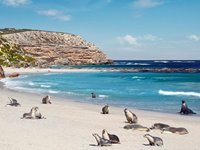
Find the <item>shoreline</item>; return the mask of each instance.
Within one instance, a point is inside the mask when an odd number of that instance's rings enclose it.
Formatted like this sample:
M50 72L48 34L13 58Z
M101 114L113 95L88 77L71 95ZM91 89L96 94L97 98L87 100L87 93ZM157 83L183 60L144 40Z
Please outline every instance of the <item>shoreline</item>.
M49 73L68 73L73 72L71 73L77 72L75 73L84 72L102 72L102 70L98 69L57 69L47 68L43 69L39 68L14 68L6 67L8 68L4 68L5 75L7 76L12 73L15 72L16 72L22 75L40 74ZM43 95L48 94L51 96L57 97L58 99L62 99L62 101L69 101L82 104L97 105L101 105L103 104L96 102L98 103L94 103L93 104L92 99L84 102L85 101L81 101L77 98L69 97L65 98L62 96L57 96L52 93L40 93L37 95ZM164 114L175 115L180 115L178 112L179 110L176 112L163 111L149 110L145 109L135 108L132 106L128 108L130 108L135 110L156 113L160 113L164 115ZM16 92L31 94L38 94L35 92L31 92L27 90L27 91L18 90L13 88L9 88L5 86L8 90L12 90ZM113 105L112 106L112 107L119 108L124 108L127 106ZM197 115L188 115L191 117L200 117L200 114L195 114ZM96 99L95 98L95 102L100 100ZM0 81L0 83L4 83ZM14 71L12 70L15 69Z
M185 135L169 134L161 134L161 132L157 130L153 130L149 132L127 130L123 129L123 126L127 125L125 116L122 108L111 106L109 115L105 115L101 114L102 105L93 104L76 102L70 99L67 99L51 96L52 105L47 105L41 104L41 100L46 95L37 93L36 94L24 92L20 92L4 87L0 82L0 93L1 91L0 100L1 100L0 111L1 118L0 119L1 124L0 125L0 144L1 150L53 150L57 149L62 150L70 149L81 150L90 150L99 149L96 145L96 141L92 135L94 133L101 135L102 130L105 129L111 133L119 136L121 144L114 144L110 147L106 147L105 149L112 150L110 149L123 150L121 149L132 150L133 145L135 149L144 150L150 149L181 150L186 150L190 149L194 150L198 150L200 145L199 141L200 133L199 131L200 117L190 116L186 116L175 114L170 114L140 110L131 108L128 108L138 116L138 123L144 126L151 127L153 124L158 122L168 124L175 127L185 127L190 133ZM37 120L20 119L23 113L28 112L33 106L38 106L41 113L47 119ZM142 136L147 133L162 138L164 142L164 147L154 147L144 146L149 142ZM21 103L22 107L13 107L9 106L5 107L5 104L8 103L8 96L15 98Z

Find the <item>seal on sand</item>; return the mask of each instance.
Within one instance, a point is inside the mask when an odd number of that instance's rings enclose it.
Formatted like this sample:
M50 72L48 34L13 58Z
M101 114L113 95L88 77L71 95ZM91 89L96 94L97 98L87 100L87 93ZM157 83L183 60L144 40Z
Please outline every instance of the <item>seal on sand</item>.
M35 119L36 117L35 113L36 113L35 107L32 107L29 113L24 113L22 118L20 119Z
M174 128L176 127L169 127L167 128L163 128L161 133L175 133L181 135L187 134L190 132L186 131L188 130L182 127Z
M50 97L48 94L47 96L45 96L42 100L42 104L51 104Z
M179 113L182 114L188 115L189 114L197 114L190 109L188 107L185 101L183 100L182 102L181 109Z
M109 107L110 106L106 105L102 108L102 114L109 114Z
M162 130L164 128L171 127L169 125L161 123L156 123L151 127L149 128L152 129L157 129Z
M148 142L149 140L149 145L154 146L162 146L163 144L163 140L159 137L155 137L149 134L145 134L144 137L147 138Z
M128 109L124 109L124 111L126 118L129 124L130 123L137 123L137 119L138 120L136 115L129 110Z
M108 140L113 144L119 144L120 142L119 138L117 138L119 137L113 134L109 134L106 130L105 128L102 132L102 138Z
M6 104L6 107L8 105L18 107L16 106L21 106L20 102L19 104L17 100L10 97L7 98L11 101L10 102L9 104Z
M127 129L131 129L140 131L144 131L149 132L150 130L150 129L141 125L137 124L128 124L130 125L126 125L122 128Z
M39 108L37 107L35 107L35 118L38 119L46 119L44 116L43 117L39 111Z
M100 146L111 146L112 145L110 141L101 137L96 133L95 133L93 134L92 134L95 138L97 142L97 145Z

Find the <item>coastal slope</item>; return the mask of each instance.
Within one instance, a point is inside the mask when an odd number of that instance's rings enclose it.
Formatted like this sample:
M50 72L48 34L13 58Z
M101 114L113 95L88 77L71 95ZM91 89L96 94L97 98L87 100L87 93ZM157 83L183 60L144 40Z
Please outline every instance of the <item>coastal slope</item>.
M1 29L0 32L1 37L7 41L11 44L17 45L24 50L24 52L32 57L36 60L36 65L40 67L47 67L51 65L74 65L97 64L105 64L110 62L105 54L98 48L93 44L88 42L78 35L68 33L48 31L39 30L23 29L19 30L10 28L8 29Z

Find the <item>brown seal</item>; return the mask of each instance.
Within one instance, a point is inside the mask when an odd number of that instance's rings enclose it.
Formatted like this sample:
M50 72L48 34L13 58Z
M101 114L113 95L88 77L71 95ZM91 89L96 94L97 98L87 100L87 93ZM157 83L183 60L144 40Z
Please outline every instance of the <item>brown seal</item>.
M168 128L163 128L161 133L173 133L181 135L188 134L189 133L186 128L181 127L175 128L177 127L166 127Z
M10 101L10 103L5 105L6 107L8 105L18 107L16 106L21 106L20 102L19 104L18 101L16 99L9 97L8 98Z
M24 113L22 118L20 119L35 119L36 117L35 112L36 114L36 110L35 107L32 107L29 113Z
M101 137L96 133L95 133L93 134L92 134L95 138L97 142L97 145L100 146L111 146L112 145L110 141L110 140L105 139Z
M47 96L45 96L42 100L42 104L51 104L50 97L48 94Z
M137 123L138 119L136 115L134 113L127 109L124 109L124 111L126 118L129 124L130 123Z
M106 105L102 108L102 114L109 114L109 107L110 106Z
M106 129L105 128L102 132L102 138L104 139L111 140L109 141L113 144L119 144L120 142L120 141L117 135L111 134L108 133Z
M163 144L163 140L159 137L155 137L149 134L145 134L144 137L147 138L148 142L149 140L149 145L154 146L162 146Z

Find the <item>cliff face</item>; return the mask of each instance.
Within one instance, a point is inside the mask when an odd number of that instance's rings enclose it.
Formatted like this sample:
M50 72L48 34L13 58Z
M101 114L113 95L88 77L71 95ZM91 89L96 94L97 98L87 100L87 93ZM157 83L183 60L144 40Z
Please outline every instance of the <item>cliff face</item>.
M1 65L0 68L0 79L2 78L6 78L5 77L4 71Z
M0 36L0 65L7 66L7 67L11 66L18 67L22 67L35 66L35 59L29 55L25 53L25 51L17 45L15 44L11 44L5 39Z
M5 31L7 32L1 30L2 37L7 40L10 44L14 44L20 46L24 51L24 52L32 57L36 60L36 65L40 66L41 67L45 67L51 65L60 64L65 65L69 65L92 64L103 64L111 62L107 59L105 54L93 44L87 42L79 36L71 34L58 32L41 31L35 30L29 30L25 29L27 30L14 30L11 32Z

